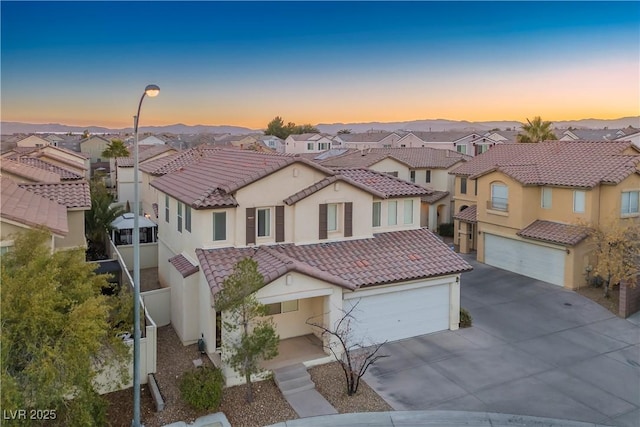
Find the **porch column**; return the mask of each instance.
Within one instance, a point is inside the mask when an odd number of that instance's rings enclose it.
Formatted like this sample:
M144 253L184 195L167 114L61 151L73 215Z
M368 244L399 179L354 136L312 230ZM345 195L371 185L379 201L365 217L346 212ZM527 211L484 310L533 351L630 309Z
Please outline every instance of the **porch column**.
M324 320L328 328L333 329L344 314L342 310L343 308L343 304L342 289L336 287L331 294L324 297L324 312L326 315ZM329 342L324 342L324 346L331 346L336 351L336 355L341 356L341 348L339 342L335 336L328 335Z
M437 206L433 204L432 204L430 205L429 206L429 217L428 221L429 225L429 229L433 231L433 232L437 232L438 223L437 222Z
M465 254L470 252L470 247L469 234L471 230L470 224L459 220L459 224L460 224L458 233L459 239L459 249L460 253L465 253Z

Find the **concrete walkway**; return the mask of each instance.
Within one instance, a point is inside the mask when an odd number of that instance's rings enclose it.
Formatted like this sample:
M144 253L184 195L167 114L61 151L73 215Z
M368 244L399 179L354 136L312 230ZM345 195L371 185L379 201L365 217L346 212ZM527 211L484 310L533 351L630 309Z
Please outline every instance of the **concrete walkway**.
M378 427L437 426L503 427L602 427L602 424L598 424L546 418L481 412L443 411L400 411L396 412L360 413L325 416L287 421L266 427Z
M315 389L315 385L311 379L306 367L301 363L296 364L274 370L274 379L285 398L300 418L315 417L315 416L337 414L335 408Z

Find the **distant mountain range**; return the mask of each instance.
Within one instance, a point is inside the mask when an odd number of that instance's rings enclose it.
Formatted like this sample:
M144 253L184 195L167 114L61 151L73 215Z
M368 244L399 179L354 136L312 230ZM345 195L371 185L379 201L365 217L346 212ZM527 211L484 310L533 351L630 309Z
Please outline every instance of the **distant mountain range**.
M321 132L336 134L339 130L348 129L354 133L365 132L371 130L381 130L390 131L401 130L424 131L486 131L497 128L504 130L508 128L517 129L523 124L516 121L489 121L475 122L440 119L426 119L422 120L399 122L338 123L327 124L323 123L315 125ZM6 122L2 121L0 130L3 135L18 133L81 133L86 130L93 134L112 133L133 133L133 128L114 129L96 126L73 126L55 123L43 124L34 124L18 122ZM172 124L174 125L141 127L139 132L182 134L197 134L201 133L230 134L234 135L252 133L262 131L245 127L222 125L198 125ZM554 128L569 128L567 127L594 129L602 129L606 127L610 129L617 129L632 126L640 129L640 116L615 119L585 119L570 121L554 121Z

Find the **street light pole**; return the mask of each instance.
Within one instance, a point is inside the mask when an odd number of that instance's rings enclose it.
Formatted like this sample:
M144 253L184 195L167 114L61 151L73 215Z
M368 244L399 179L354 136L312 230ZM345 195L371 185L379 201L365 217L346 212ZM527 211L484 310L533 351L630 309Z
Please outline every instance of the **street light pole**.
M148 85L141 97L139 103L136 116L134 116L134 223L133 238L134 302L134 349L133 372L133 382L134 394L132 427L141 427L140 418L140 342L141 338L140 317L140 249L139 226L139 207L140 203L138 175L139 177L139 168L138 161L139 157L138 142L138 128L140 112L142 103L146 95L153 97L157 96L160 90L157 85Z

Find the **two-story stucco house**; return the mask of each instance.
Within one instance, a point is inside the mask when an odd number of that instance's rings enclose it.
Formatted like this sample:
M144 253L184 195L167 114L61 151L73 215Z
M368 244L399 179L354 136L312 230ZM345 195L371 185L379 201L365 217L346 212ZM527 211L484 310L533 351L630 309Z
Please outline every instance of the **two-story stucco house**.
M420 198L428 192L425 188L381 173L364 169L334 171L298 156L269 154L218 148L214 154L193 159L182 167L156 178L149 184L157 190L159 215L158 222L159 279L164 287L171 287L171 321L180 339L186 344L203 337L209 357L217 363L226 332L218 326L223 314L214 310L216 295L235 263L248 256L256 260L266 283L256 294L259 300L268 305L281 340L320 335L305 320L314 317L329 325L334 324L346 310L357 304L352 332L357 340L365 343L399 339L440 330L457 328L459 321L459 282L461 273L470 269L469 265L429 230L419 227ZM228 383L242 380L225 368ZM323 353L308 364L331 360Z
M605 225L613 220L637 222L640 215L638 201L640 190L640 150L629 142L548 141L536 144L501 144L452 171L456 178L455 193L455 242L459 243L461 252L477 251L477 260L491 265L572 289L584 285L588 269L592 262L585 224Z
M334 141L331 136L320 133L307 133L303 134L294 134L290 135L285 139L284 146L286 153L319 153L330 149L333 147Z
M398 142L401 138L400 134L395 132L381 131L368 131L370 132L347 134L338 135L343 142L342 147L346 148L357 149L382 148L390 148L399 146Z
M375 148L364 150L350 150L339 155L325 158L321 157L313 160L324 166L334 169L359 168L366 168L385 173L416 184L430 190L430 193L421 198L421 216L420 225L435 231L440 224L452 222L452 199L454 178L448 173L472 157L449 150L430 148Z

